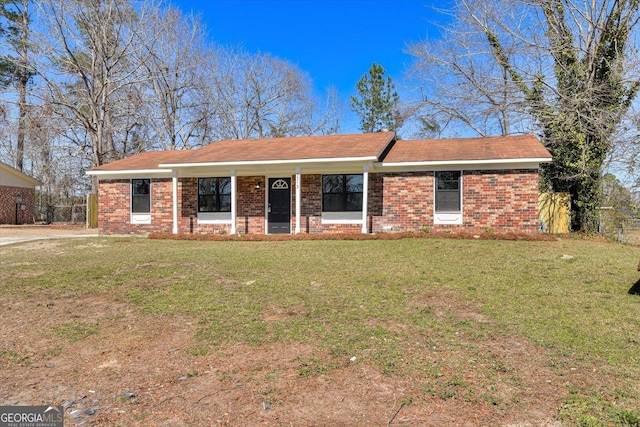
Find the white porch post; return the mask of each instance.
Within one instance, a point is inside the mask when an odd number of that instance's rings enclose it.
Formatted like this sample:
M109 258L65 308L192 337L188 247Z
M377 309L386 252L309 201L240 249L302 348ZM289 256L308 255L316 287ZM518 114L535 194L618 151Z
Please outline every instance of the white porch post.
M175 169L172 172L172 204L173 222L173 226L172 233L177 235L179 230L178 217L178 173Z
M368 231L367 223L368 209L367 210L368 202L368 173L369 167L364 165L363 174L363 189L362 212L362 228L361 230L363 234L366 234Z
M237 196L237 178L235 169L232 169L231 172L231 227L230 234L236 234L237 212L237 201L236 203Z
M296 210L295 215L296 217L295 234L299 234L301 229L300 225L301 217L301 171L299 167L296 167L296 188L295 186L296 192L295 198Z

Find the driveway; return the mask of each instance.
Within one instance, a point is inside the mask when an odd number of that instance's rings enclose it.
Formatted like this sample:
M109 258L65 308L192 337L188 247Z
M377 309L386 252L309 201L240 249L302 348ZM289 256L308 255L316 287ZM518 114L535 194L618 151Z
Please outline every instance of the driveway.
M0 226L0 246L29 241L51 239L89 237L97 237L98 233L96 229L88 229L83 226L69 225L36 225L14 226L3 226Z

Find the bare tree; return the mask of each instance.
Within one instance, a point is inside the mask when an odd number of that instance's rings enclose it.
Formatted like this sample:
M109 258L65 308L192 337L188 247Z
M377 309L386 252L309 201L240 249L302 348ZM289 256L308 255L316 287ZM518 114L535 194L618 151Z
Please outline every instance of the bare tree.
M99 165L124 157L132 151L130 138L132 129L139 125L139 121L132 113L141 109L135 86L145 81L141 70L146 59L140 52L144 48L141 40L142 30L154 8L149 3L141 3L136 10L128 0L79 1L75 0L46 0L41 3L41 12L46 21L46 33L41 42L48 47L44 54L48 62L41 66L39 75L46 81L47 97L54 105L56 112L78 130L81 137L85 132L90 142L88 153L91 165Z
M441 132L462 127L469 129L481 136L504 135L522 131L523 96L510 77L508 72L488 48L486 40L478 31L474 17L470 15L464 4L459 4L452 11L441 11L451 22L450 26L440 27L443 36L411 44L407 51L416 58L409 75L417 80L422 102L421 115L430 119L426 123L427 127L434 128ZM500 4L500 12L494 10L495 2L486 2L476 6L486 14L498 16L512 28L522 27L522 16L512 3ZM526 48L518 38L511 38L505 48L510 58L523 54Z
M330 108L319 114L315 101L311 95L308 77L288 62L265 54L250 54L238 48L219 48L217 52L217 60L207 64L208 79L211 83L209 96L213 103L214 118L211 125L212 135L219 139L239 139L309 135L316 133L335 131L336 117L333 101L327 101Z
M640 83L637 64L629 63L633 46L638 15L638 2L633 0L594 0L590 2L579 2L572 0L527 0L520 2L476 0L458 0L454 22L460 23L474 44L472 60L448 60L441 63L450 73L449 85L459 83L474 96L469 98L462 93L451 97L457 104L444 101L442 111L449 107L450 117L462 120L481 134L485 133L483 120L489 118L494 124L487 129L501 129L504 134L512 132L512 110L528 131L537 131L555 158L551 165L543 167L541 177L552 191L567 192L571 195L573 228L579 230L596 229L596 209L600 203L603 164L611 153L617 129L637 94ZM475 105L488 105L486 113L475 117L460 106L475 99ZM527 113L523 118L518 112Z
M202 131L213 113L212 102L204 89L204 63L213 60L211 50L206 47L204 29L199 19L194 16L184 16L176 9L167 6L151 19L145 30L147 34L143 39L147 48L141 52L145 57L142 63L146 74L147 100L145 106L151 127L154 133L152 137L162 149L189 149L206 143L207 133Z

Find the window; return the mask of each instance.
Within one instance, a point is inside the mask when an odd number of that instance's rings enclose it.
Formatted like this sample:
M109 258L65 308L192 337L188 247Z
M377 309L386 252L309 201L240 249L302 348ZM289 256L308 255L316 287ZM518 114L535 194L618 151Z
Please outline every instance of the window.
M460 189L461 173L458 171L441 171L435 173L435 212L460 212L461 206Z
M341 175L323 175L323 212L362 211L363 191L363 174L343 174Z
M133 213L150 213L150 179L132 179L132 188L131 211Z
M231 212L231 177L220 177L218 178L198 178L198 212Z

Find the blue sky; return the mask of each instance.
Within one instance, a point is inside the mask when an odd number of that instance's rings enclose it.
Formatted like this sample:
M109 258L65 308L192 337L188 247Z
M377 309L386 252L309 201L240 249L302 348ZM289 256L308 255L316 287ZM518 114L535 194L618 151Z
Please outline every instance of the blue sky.
M373 62L382 65L395 82L399 84L405 69L411 64L411 56L405 53L407 43L436 37L438 32L432 22L441 17L433 10L432 3L442 7L446 1L435 2L431 0L173 0L173 4L186 12L192 12L201 15L208 28L211 39L221 44L242 44L248 51L268 53L291 62L309 75L318 94L324 93L327 87L332 86L338 89L342 101L347 103L349 95L355 95L355 85L362 75L367 72Z

